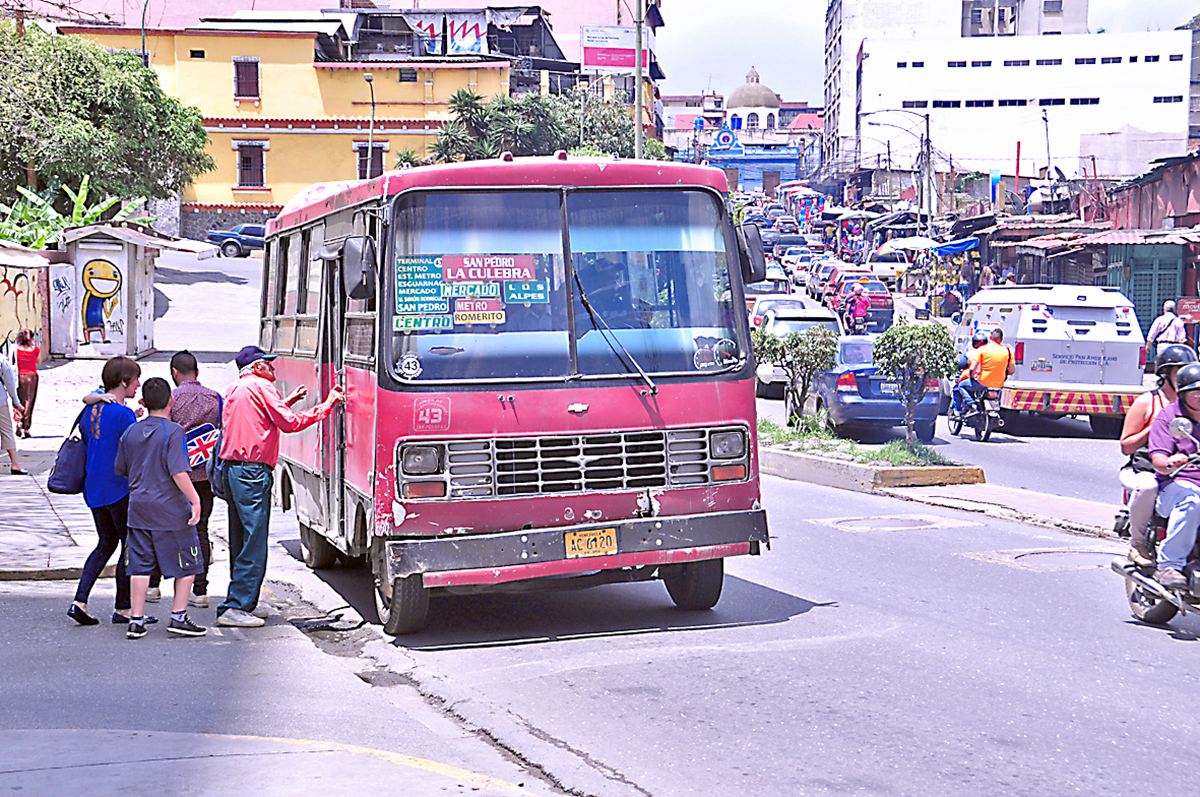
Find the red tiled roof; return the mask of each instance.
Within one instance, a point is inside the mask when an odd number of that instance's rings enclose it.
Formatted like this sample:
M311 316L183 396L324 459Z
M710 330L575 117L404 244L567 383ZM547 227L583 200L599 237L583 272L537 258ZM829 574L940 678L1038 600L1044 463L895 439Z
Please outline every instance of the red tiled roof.
M823 114L809 112L797 115L788 125L788 129L802 130L807 129L822 130L824 125Z
M183 211L208 211L243 210L264 211L276 213L282 211L283 205L274 203L257 203L221 202L217 203L207 202L185 202L180 204Z
M674 121L673 129L693 129L695 125L695 119L701 116L701 114L676 114Z

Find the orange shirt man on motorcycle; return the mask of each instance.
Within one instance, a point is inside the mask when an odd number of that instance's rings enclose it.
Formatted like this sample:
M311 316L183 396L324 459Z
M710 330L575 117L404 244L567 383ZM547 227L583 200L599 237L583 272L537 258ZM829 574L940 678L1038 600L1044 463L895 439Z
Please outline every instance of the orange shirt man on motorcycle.
M1002 387L1007 377L1015 373L1012 352L1003 343L1003 331L997 328L992 331L989 342L977 350L972 375L984 386L991 389L998 389Z

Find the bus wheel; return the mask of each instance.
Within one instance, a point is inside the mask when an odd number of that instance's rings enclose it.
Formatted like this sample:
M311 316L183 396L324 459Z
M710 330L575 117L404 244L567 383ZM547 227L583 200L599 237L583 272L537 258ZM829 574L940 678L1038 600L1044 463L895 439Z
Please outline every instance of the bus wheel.
M661 566L660 572L672 601L680 608L691 610L702 610L711 609L719 600L723 584L723 559L713 559Z
M338 550L322 535L303 522L300 526L300 537L302 557L306 565L315 570L332 568L336 562L338 555Z
M429 599L429 591L423 587L421 574L394 579L389 590L385 593L384 584L379 576L375 576L375 603L378 617L385 633L395 636L418 632L424 627L428 613Z

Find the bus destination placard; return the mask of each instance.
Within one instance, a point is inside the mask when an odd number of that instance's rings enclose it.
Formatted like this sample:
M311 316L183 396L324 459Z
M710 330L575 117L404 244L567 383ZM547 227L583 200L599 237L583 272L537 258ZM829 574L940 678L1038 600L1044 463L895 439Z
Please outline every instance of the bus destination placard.
M536 272L533 255L445 255L441 258L444 278L445 282L479 282L511 280L527 281L536 279Z
M549 303L549 293L547 281L504 281L504 302L509 303L521 303L542 304Z
M431 256L403 256L396 259L396 314L401 315L417 315L446 314L450 312L449 299L443 296L442 266L439 258Z

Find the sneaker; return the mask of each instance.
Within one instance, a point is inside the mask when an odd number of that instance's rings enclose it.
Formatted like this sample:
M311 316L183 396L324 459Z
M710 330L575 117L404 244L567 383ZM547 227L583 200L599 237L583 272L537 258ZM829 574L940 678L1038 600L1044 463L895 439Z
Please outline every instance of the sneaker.
M161 599L161 588L148 588L147 593L145 598L146 602L159 602Z
M126 624L130 622L130 618L117 612L113 613L111 621L114 624ZM145 616L142 621L145 625L154 624L158 622L158 618L153 616Z
M269 612L267 606L260 602L250 614L257 618L265 620L269 617Z
M147 631L145 624L138 622L130 622L128 626L126 635L128 639L137 639L146 635Z
M221 626L240 627L260 627L265 625L265 621L239 609L232 608L217 616L216 624Z
M1155 564L1148 551L1143 547L1136 545L1131 545L1128 556L1131 562L1140 567L1150 567Z
M1182 589L1187 587L1187 580L1179 570L1172 568L1160 568L1155 574L1155 579L1166 588L1171 589Z
M180 635L197 637L207 634L207 628L194 624L186 615L182 621L172 618L167 628L168 632Z
M207 595L193 595L195 594L189 596L188 603L189 606L200 608L209 608L209 599Z

